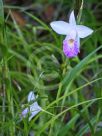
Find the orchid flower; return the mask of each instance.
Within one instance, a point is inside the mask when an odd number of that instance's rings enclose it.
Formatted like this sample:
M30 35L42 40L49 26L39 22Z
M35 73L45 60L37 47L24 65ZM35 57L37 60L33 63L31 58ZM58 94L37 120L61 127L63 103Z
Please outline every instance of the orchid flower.
M74 11L72 11L69 18L69 23L62 21L54 21L50 23L51 26L54 31L59 34L66 35L66 37L64 41L63 42L63 51L66 56L70 58L77 56L80 51L80 38L84 38L91 34L92 34L93 30L88 27L87 27L83 25L76 25L76 19L75 21Z
M36 100L36 98L33 92L31 91L28 96L28 103L32 102L30 101L35 101L34 103L33 103L28 107L24 109L22 113L22 117L24 117L24 118L28 115L30 114L29 119L29 121L38 113L43 109L41 108L35 100Z

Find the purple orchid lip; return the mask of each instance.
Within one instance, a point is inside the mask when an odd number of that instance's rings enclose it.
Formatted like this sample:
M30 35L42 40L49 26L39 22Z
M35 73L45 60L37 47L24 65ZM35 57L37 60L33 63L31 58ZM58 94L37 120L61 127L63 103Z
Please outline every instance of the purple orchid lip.
M67 57L71 58L77 56L80 51L79 52L79 48L78 41L73 39L68 39L66 38L63 42L63 51L66 56Z

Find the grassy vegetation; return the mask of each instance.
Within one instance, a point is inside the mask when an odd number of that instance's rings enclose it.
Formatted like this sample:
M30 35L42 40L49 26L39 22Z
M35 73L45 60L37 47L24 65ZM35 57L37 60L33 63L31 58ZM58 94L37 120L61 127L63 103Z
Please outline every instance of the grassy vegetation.
M47 22L43 17L42 11L38 8L36 14L34 14L30 11L23 7L17 6L19 7L3 4L2 0L0 0L0 136L33 136L35 133L35 136L85 136L88 134L94 136L102 136L102 77L102 18L100 18L102 2L97 0L83 1L83 6L81 0L72 1L68 0L45 0L36 0L34 3L37 8L40 5L44 5L44 7L48 7L50 5L56 7L53 13L52 20L59 20L64 17L64 20L68 20L67 14L74 8L77 18L77 22L80 24L86 25L94 29L94 33L87 38L81 40L81 51L78 57L73 58L69 59L65 57L62 48L62 42L64 38L63 36L60 36L53 32L49 24L50 21ZM38 96L37 100L43 111L38 114L29 122L28 118L20 119L21 114L23 109L22 105L27 103L27 97L31 89ZM12 9L16 9L29 19L25 26L20 26L17 22L12 14ZM6 12L4 17L4 8Z

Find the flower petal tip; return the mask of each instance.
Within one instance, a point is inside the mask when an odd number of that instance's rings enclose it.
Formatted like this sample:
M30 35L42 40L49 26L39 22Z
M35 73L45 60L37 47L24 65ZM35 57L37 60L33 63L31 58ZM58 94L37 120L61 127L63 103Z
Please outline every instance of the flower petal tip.
M72 25L71 25L68 23L64 21L54 21L50 23L51 28L57 33L60 34L64 35L68 35L73 28Z
M53 22L51 22L50 24L51 28L53 26Z
M28 95L28 102L34 101L36 97L35 96L34 92L32 91L30 91Z
M73 25L76 25L75 15L74 14L74 10L72 10L72 11L69 18L69 23Z
M84 38L90 35L94 32L94 30L86 26L82 25L77 25L76 30L77 28L78 35L80 38Z

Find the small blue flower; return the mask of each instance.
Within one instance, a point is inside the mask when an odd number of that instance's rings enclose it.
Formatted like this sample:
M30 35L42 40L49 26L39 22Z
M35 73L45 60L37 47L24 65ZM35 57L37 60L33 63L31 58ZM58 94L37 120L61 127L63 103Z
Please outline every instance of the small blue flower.
M93 33L93 30L88 27L81 25L76 25L76 19L75 21L74 11L72 11L69 18L69 23L62 21L54 21L50 23L51 26L54 31L59 34L66 35L66 37L64 41L63 42L63 51L66 56L70 58L77 56L80 51L80 38L84 38Z
M22 112L22 117L24 117L24 118L28 115L30 114L29 119L29 121L38 113L43 109L37 104L39 103L35 102L30 105L28 106L30 107L25 108ZM32 102L30 101L35 101L36 99L36 98L33 92L31 91L28 96L28 103Z

